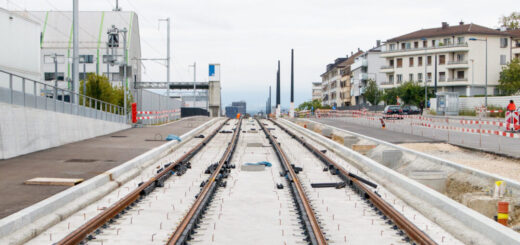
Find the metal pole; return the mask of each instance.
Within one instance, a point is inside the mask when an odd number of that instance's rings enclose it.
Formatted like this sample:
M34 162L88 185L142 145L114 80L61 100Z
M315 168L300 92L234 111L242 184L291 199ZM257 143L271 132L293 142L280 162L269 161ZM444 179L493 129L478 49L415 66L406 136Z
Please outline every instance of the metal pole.
M78 35L79 19L78 0L73 0L73 69L72 67L73 75L73 89L74 93L71 99L73 103L79 103L78 95L79 93L79 63L78 65L79 58Z
M125 28L122 30L123 34L123 38L124 44L123 42L124 60L123 74L124 90L124 111L125 119L126 121L127 111L127 91L128 87L127 80L127 40L126 42L127 36L127 29Z
M427 57L426 48L425 50L425 54L423 62L424 68L424 75L423 77L425 89L425 99L423 107L423 111L426 111L427 107L427 102L428 98L427 93Z
M194 81L193 90L193 107L197 106L196 105L196 63L195 61L193 65L194 69L194 78L193 83Z
M54 97L55 111L56 109L57 94L58 80L58 71L57 58L57 54L54 54L54 59L55 71L54 75L55 80L54 89Z
M86 63L83 63L83 72L84 76L83 81L83 106L85 106L85 102L86 102L85 98L86 92L86 83L87 81L86 76L87 78L86 73Z
M167 96L169 99L170 95L170 18L168 18L166 19L167 23L167 83L168 81L167 90Z
M487 92L488 86L488 41L486 36L485 43L486 41L485 56L485 67L486 65L485 74L485 105L487 111L488 101L488 90Z

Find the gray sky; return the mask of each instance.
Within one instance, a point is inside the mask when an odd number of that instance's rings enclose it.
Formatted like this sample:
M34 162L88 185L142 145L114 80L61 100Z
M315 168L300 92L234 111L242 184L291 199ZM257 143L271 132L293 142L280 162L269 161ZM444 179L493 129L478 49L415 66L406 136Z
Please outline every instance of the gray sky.
M290 49L295 48L295 103L300 103L311 98L311 82L319 80L327 64L335 59L358 49L366 50L374 46L377 39L384 40L423 28L439 27L444 20L453 26L461 20L491 27L497 27L498 17L520 10L518 0L415 0L389 0L385 1L365 0L352 1L346 0L173 0L119 0L122 9L136 11L140 22L142 53L143 58L165 57L166 37L164 24L158 29L158 18L172 17L173 21L172 30L172 56L173 60L172 81L193 80L190 64L197 62L197 80L207 80L207 63L221 63L222 97L223 104L227 105L236 100L246 100L250 109L264 109L269 84L275 89L277 60L281 59L282 95L282 107L288 107L290 98ZM72 0L20 0L12 1L0 0L0 7L12 10L72 10ZM142 80L165 80L165 66L152 62L145 62L146 70ZM111 10L115 4L115 0L80 0L80 10Z

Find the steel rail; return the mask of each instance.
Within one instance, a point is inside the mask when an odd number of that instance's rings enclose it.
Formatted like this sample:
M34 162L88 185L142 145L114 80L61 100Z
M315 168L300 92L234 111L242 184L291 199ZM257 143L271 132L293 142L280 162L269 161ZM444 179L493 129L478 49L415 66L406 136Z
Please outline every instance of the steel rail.
M438 244L430 238L427 234L422 231L393 207L385 201L376 193L370 189L358 179L351 176L349 172L328 157L318 149L305 141L303 137L299 137L277 122L273 120L270 121L276 125L304 146L322 161L328 167L332 166L337 172L340 177L345 181L347 181L361 190L367 199L385 215L390 219L414 241L420 244L433 245L431 244Z
M90 234L97 230L131 205L140 198L142 191L155 185L156 181L171 173L177 165L184 164L194 156L216 135L229 119L228 119L219 126L219 128L214 131L204 139L204 140L174 162L171 163L156 175L145 182L108 208L69 234L57 243L56 244L62 245L79 244Z
M327 244L327 241L312 208L300 182L295 172L286 155L282 149L281 150L280 144L273 136L267 128L257 119L257 121L269 140L284 168L284 169L288 175L288 179L292 188L295 199L298 206L303 219L302 220L308 236L310 244L318 244L320 245Z
M239 138L242 119L240 119L234 130L233 137L221 159L218 163L217 167L211 175L198 195L194 203L190 209L169 239L167 244L172 245L177 244L175 245L185 244L190 237L191 233L196 227L204 208L211 199L217 187L217 183L221 178L221 170L223 166L229 164Z

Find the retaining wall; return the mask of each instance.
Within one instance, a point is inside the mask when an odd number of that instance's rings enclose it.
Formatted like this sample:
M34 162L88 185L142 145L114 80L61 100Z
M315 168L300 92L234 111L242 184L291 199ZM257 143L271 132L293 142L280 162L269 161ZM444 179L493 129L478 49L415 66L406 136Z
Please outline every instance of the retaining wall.
M2 112L0 119L0 159L6 159L33 152L50 148L103 135L129 128L131 125L90 118L69 114L37 109L4 103L0 103L0 112Z

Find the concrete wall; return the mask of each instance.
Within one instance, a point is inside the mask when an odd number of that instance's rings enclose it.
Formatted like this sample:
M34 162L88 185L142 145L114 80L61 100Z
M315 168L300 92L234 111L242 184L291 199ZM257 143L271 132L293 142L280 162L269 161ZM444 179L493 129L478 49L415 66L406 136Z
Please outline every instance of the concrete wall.
M0 110L3 114L0 118L0 159L5 159L74 142L107 134L129 128L129 125L120 123L106 121L68 114L8 104L0 103Z
M485 103L485 97L460 97L459 100L459 110L473 110L477 107L483 106ZM505 107L509 104L509 100L514 100L515 104L520 105L520 96L494 96L492 97L488 97L488 106L492 105L506 108ZM436 104L436 98L430 98L431 109L437 111Z

